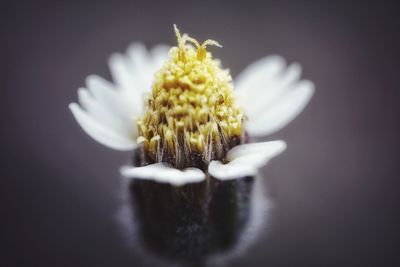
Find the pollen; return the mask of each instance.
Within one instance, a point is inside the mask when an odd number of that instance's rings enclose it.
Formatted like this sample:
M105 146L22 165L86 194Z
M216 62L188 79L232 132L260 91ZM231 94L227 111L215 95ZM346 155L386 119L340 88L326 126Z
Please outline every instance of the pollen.
M161 162L167 162L178 168L194 167L205 168L211 160L222 160L228 150L234 146L241 143L243 133L242 130L243 114L241 110L235 106L232 89L231 77L228 70L221 69L220 61L212 57L211 53L207 51L206 47L211 45L221 47L215 40L207 40L201 44L186 34L182 35L174 24L178 45L170 49L168 61L164 63L163 67L156 73L151 93L146 100L146 109L144 114L137 122L139 136L137 140L146 155L146 161L150 163Z

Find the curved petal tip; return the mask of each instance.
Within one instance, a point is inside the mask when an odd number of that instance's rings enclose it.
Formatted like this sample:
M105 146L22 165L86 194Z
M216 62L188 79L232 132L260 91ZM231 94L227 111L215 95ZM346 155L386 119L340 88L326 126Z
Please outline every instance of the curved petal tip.
M122 167L120 171L123 176L128 177L146 180L150 180L161 183L166 183L170 184L174 186L180 186L191 183L196 183L204 181L206 177L205 173L199 169L195 168L189 168L181 170L174 168L167 164L163 163L155 163L147 166L139 167L126 166Z
M229 180L236 179L248 176L253 176L257 174L258 170L269 162L269 160L283 152L287 147L284 141L279 140L277 141L273 141L240 145L235 147L228 152L226 158L230 163L224 164L219 161L212 161L209 165L208 171L211 176L221 180Z
M305 80L301 80L301 67L299 63L294 63L287 66L283 58L278 56L270 56L261 59L248 66L235 80L236 93L238 103L244 110L248 119L246 129L251 136L265 136L281 130L301 113L309 102L315 90L315 86L311 81Z
M105 127L97 121L85 111L76 103L70 103L69 108L74 116L78 123L87 134L95 140L100 143L104 145L113 149L125 151L134 149L136 146L135 141L128 138L123 135L113 131L110 129Z

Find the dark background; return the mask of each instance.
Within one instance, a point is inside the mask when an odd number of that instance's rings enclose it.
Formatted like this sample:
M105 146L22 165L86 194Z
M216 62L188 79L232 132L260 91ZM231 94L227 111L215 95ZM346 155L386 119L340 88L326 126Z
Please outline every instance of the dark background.
M160 42L175 44L172 24L177 23L181 30L201 40L208 38L217 39L224 47L213 51L231 71L234 77L251 62L268 54L281 54L291 62L298 61L303 65L305 77L315 82L317 91L306 110L289 126L267 139L285 139L289 149L263 170L271 196L277 207L274 222L267 233L261 233L259 242L246 254L232 262L230 266L302 265L306 266L329 265L346 266L360 264L394 266L400 264L399 202L400 90L398 81L400 68L399 8L392 2L347 1L342 3L315 1L212 2L202 1L125 2L109 1L78 2L56 1L15 1L1 3L0 30L0 114L1 136L0 223L0 266L140 266L142 261L123 244L114 216L119 207L121 180L117 171L119 166L129 161L129 154L110 150L98 144L83 133L67 108L68 103L76 100L76 89L84 84L85 77L93 72L109 79L107 59L112 52L123 52L131 41L142 41L149 47Z

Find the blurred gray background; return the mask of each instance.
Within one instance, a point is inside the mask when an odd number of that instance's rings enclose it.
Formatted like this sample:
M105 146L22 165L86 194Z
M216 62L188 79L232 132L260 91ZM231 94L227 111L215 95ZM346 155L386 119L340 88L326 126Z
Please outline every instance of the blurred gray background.
M317 91L306 110L290 125L267 139L282 139L288 141L288 150L263 169L267 187L277 208L269 231L260 234L260 241L246 254L232 262L229 266L265 266L269 265L310 266L334 265L347 266L362 264L393 266L400 264L399 204L400 94L398 79L400 68L399 8L394 1L350 1L334 3L330 1L148 1L93 1L89 2L47 1L3 1L1 5L0 30L0 110L1 114L0 245L0 266L141 266L141 260L124 245L114 220L120 201L121 180L117 172L120 165L129 162L130 154L109 150L92 140L80 129L67 108L68 103L77 99L76 89L84 84L85 76L94 73L110 79L107 60L112 52L123 52L132 41L142 41L149 47L159 43L175 44L172 24L176 23L182 30L201 40L208 38L217 40L223 45L222 49L212 48L213 52L232 73L234 77L252 61L269 54L281 54L290 62L298 61L302 64L305 78L315 81Z

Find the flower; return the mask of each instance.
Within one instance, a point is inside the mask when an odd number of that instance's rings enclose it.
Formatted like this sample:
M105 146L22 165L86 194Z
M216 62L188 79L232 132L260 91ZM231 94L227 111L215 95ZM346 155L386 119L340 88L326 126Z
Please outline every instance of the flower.
M96 75L90 75L86 81L86 87L78 90L79 104L71 103L69 107L77 121L86 133L101 144L117 150L135 150L140 160L139 166L126 166L120 169L124 176L150 180L177 185L203 181L208 175L221 180L227 180L247 176L252 176L271 159L285 150L287 144L282 140L265 142L249 143L250 138L268 135L282 129L301 112L309 101L314 91L313 83L306 80L300 80L301 68L297 63L287 66L283 58L279 56L271 56L260 59L246 68L234 81L234 89L229 71L221 69L220 62L212 57L206 46L220 46L216 41L208 40L201 44L186 34L182 35L174 24L179 46L170 49L164 45L157 45L150 52L140 43L131 44L125 55L115 54L110 57L109 64L115 85Z

